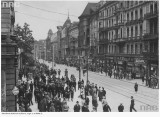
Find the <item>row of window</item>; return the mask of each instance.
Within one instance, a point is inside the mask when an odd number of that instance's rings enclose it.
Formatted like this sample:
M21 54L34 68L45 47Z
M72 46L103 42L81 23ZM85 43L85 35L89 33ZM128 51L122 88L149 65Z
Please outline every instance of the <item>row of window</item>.
M109 45L108 48L108 53L111 54L119 53L124 54L122 53L129 54L141 54L143 51L143 44L141 43L137 43L133 44L127 44L126 46L126 50L124 46L124 49L123 47L119 47L115 45Z
M140 37L141 36L143 32L143 25L141 24L139 25L131 26L126 28L126 33L125 31L125 27L120 28L117 33L115 30L108 31L108 33L106 32L100 33L99 36L100 39L108 38L110 40L117 38L117 37L120 38L134 37L138 36L138 33Z
M127 3L123 2L119 2L116 4L110 7L108 7L103 10L99 12L99 17L108 17L112 16L117 8L124 8L126 5L127 8L131 7L135 5L139 5L138 4L139 1L127 1Z

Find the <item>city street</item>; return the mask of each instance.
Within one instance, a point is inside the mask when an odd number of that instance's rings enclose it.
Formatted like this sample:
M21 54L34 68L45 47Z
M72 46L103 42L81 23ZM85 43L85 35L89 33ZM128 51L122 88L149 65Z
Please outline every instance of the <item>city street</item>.
M107 101L110 106L112 111L116 112L118 111L118 107L120 103L123 103L125 112L129 112L130 102L130 97L133 96L135 100L135 107L138 112L143 111L158 111L158 89L154 89L148 88L142 85L139 85L138 91L139 92L135 93L134 88L134 83L132 82L128 82L115 79L107 77L108 76L101 75L97 73L91 72L89 70L89 81L92 83L96 84L101 87L104 87L107 93L106 92L106 97ZM73 67L68 67L64 65L55 65L57 66L53 68L56 69L61 69L61 76L65 75L64 74L64 70L67 69L68 69L68 73L70 77L71 74L74 74L77 80L76 80L78 83L79 75L79 71L75 70L77 69ZM70 111L73 111L73 107L76 101L81 99L78 98L79 94L79 92L78 90L75 94L75 98L73 102L70 102L68 103L70 107ZM102 111L102 106L101 102L98 102L98 112L101 111ZM52 63L43 62L51 68L52 67ZM83 80L86 81L86 73L85 76L81 75ZM92 110L92 104L90 103L89 109ZM92 102L91 100L91 96L90 98L90 102ZM44 61L40 60L41 63ZM140 82L138 79L137 82L139 81ZM150 107L152 108L149 108Z

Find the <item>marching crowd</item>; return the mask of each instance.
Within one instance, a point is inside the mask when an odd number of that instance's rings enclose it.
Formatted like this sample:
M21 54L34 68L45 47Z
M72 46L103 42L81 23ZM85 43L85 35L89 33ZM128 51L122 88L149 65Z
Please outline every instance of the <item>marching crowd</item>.
M89 112L89 103L91 103L92 103L93 110L90 112L97 112L98 103L98 99L102 104L103 112L111 112L111 109L106 99L106 92L104 88L102 87L98 87L97 84L92 83L91 84L89 80L85 85L83 79L76 82L76 77L72 74L69 79L67 68L65 71L65 75L61 77L61 71L59 68L58 70L54 69L50 69L42 64L43 65L38 66L34 72L34 76L33 81L29 82L22 82L18 87L19 89L18 100L17 102L19 106L19 110L17 111L24 112L32 112L32 108L31 110L30 106L33 105L33 94L35 98L35 102L37 103L39 112L68 112L70 108L68 105L68 101L73 101L75 92L77 91L76 86L78 87L78 90L80 90L80 94L79 98L81 98L82 102L77 101L73 108L74 112ZM137 111L134 107L134 100L132 96L131 98L130 113L133 110ZM123 112L124 111L124 107L122 103L117 108L119 112ZM92 96L92 102L89 100L88 96ZM138 86L136 84L135 89L136 91L138 87Z

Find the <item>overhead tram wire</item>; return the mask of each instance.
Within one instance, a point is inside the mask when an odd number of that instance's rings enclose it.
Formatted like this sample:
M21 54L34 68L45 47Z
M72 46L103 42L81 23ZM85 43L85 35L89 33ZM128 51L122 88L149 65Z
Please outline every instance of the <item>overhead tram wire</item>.
M64 23L64 22L57 20L57 21L52 19L48 19L43 17L36 16L25 13L19 12L20 11L16 11L14 12L18 13L28 16L34 17L39 19L39 18L44 20L48 20L53 22L57 22L60 23L58 22Z
M29 7L40 10L46 12L55 13L53 14L57 13L56 14L68 16L68 14L62 13L51 11L44 9L36 7L31 6L23 3L19 3L25 6ZM80 17L75 15L70 15L70 16L78 18L76 17Z

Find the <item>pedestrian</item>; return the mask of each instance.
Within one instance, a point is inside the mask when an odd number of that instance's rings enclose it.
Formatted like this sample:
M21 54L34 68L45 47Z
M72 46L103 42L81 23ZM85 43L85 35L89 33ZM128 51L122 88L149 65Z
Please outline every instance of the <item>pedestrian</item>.
M134 88L136 93L137 93L138 89L138 85L136 81Z
M31 80L30 87L30 89L33 93L33 84Z
M134 107L135 103L134 102L133 96L131 96L131 102L130 107L130 111L131 113L133 109L136 113L137 111Z
M102 96L105 96L106 98L106 90L105 92L104 87L102 87Z
M27 111L25 112L32 112L32 110L28 104Z
M84 103L84 105L82 107L82 112L89 112L88 106Z
M103 112L111 112L111 109L109 105L108 104L107 102L103 107Z
M43 97L43 98L40 102L39 111L42 112L46 112L47 110L47 101L45 97Z
M101 87L99 87L98 98L99 96L99 101L102 101L103 93L101 89Z
M104 106L107 102L106 98L107 97L103 96L102 103L102 107L104 107Z
M124 108L123 104L121 102L119 106L118 105L118 110L119 112L123 112Z
M88 97L86 97L85 102L87 106L89 105L89 101L90 101Z
M31 105L32 104L33 106L32 98L33 96L32 95L32 91L30 90L28 95L29 101L29 105Z
M90 112L97 112L96 106L95 108L93 105L93 110Z
M71 98L72 103L73 102L74 94L74 87L71 87L70 92Z
M55 110L54 103L52 102L50 107L49 112L55 112Z
M79 101L78 102L77 100L76 105L74 105L74 112L80 112L80 108Z
M67 103L66 101L62 107L62 112L68 112L69 109L69 105L68 107Z
M25 112L24 104L23 106L19 106L18 112Z

